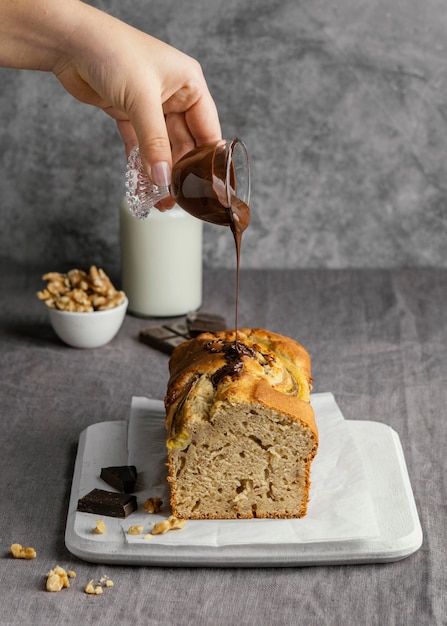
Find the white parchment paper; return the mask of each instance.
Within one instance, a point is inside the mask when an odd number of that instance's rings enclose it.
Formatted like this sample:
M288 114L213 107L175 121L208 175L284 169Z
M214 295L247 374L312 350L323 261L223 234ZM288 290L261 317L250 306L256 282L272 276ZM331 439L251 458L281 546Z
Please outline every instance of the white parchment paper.
M373 499L370 493L370 484L354 439L331 392L312 395L312 403L316 416L320 440L318 453L312 465L310 500L306 517L292 520L189 520L181 531L174 531L148 538L143 535L129 535L127 531L130 525L142 524L148 534L152 524L165 519L170 514L166 464L164 411L162 402L140 397L133 397L132 402L128 436L128 462L137 466L139 474L138 499L141 505L147 497L160 496L165 504L160 514L148 516L145 511L139 511L120 523L127 543L162 543L168 545L194 545L199 550L210 546L276 544L343 541L377 537L379 532Z

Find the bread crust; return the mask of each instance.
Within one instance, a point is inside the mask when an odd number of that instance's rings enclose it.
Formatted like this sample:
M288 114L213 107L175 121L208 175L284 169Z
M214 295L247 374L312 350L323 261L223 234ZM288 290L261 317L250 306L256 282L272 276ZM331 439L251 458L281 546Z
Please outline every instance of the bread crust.
M258 362L243 356L244 369L238 378L223 381L216 393L229 395L236 400L249 402L255 397L267 405L275 406L279 404L291 419L300 420L311 428L318 439L318 432L313 411L310 405L310 392L312 388L311 365L310 355L301 344L282 335L263 329L238 329L238 340L246 345L257 346L274 354L280 362L281 367L267 379L265 372ZM174 350L169 363L170 376L165 403L167 416L166 425L169 433L173 427L176 410L185 393L201 374L212 375L226 364L223 352L210 352L205 346L213 341L232 342L235 337L235 331L223 331L215 333L205 333L180 345ZM296 395L291 395L292 385L290 379L284 376L284 370L288 371L292 370L292 381L300 385Z

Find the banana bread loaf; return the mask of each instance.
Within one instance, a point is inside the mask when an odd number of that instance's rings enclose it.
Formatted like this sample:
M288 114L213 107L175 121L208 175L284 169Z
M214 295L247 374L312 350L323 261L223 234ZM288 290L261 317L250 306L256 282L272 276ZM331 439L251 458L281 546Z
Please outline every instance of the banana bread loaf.
M170 360L170 378L165 399L169 477L172 511L175 516L186 519L283 518L301 517L306 514L310 483L310 467L318 447L318 434L310 399L311 384L310 357L304 347L287 337L261 329L240 329L235 342L235 330L203 334L177 347Z

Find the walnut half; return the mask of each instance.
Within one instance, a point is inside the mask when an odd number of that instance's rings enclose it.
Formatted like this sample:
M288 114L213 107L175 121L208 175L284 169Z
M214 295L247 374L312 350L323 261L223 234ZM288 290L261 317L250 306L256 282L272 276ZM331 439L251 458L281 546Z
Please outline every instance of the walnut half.
M10 546L10 550L14 558L28 559L27 560L36 558L37 555L35 550L30 547L24 547L20 544L16 543Z

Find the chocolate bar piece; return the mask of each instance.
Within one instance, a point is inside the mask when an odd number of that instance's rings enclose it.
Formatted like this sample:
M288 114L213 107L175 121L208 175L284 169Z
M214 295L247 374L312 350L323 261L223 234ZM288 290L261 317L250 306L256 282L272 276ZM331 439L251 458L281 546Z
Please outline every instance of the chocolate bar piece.
M187 317L177 322L168 323L161 326L148 327L140 330L139 335L140 340L150 346L169 355L173 352L174 348L186 341L204 332L215 332L219 330L223 330L227 328L225 318L219 315L195 311L188 314Z
M129 466L114 466L103 468L101 470L100 477L107 483L119 491L119 492L128 494L134 492L137 478L137 471L135 466Z
M99 489L94 489L78 500L78 505L77 510L81 512L93 513L97 515L102 515L120 518L124 518L137 509L137 500L134 495L111 492Z
M189 334L191 337L195 337L204 332L218 332L227 328L225 318L220 315L194 311L188 314L186 320L188 328Z
M188 327L186 322L186 318L185 320L165 324L164 327L169 330L178 335L188 338Z
M140 341L156 349L169 355L173 352L174 348L188 339L188 337L176 334L168 328L164 327L151 327L140 330L139 335Z

